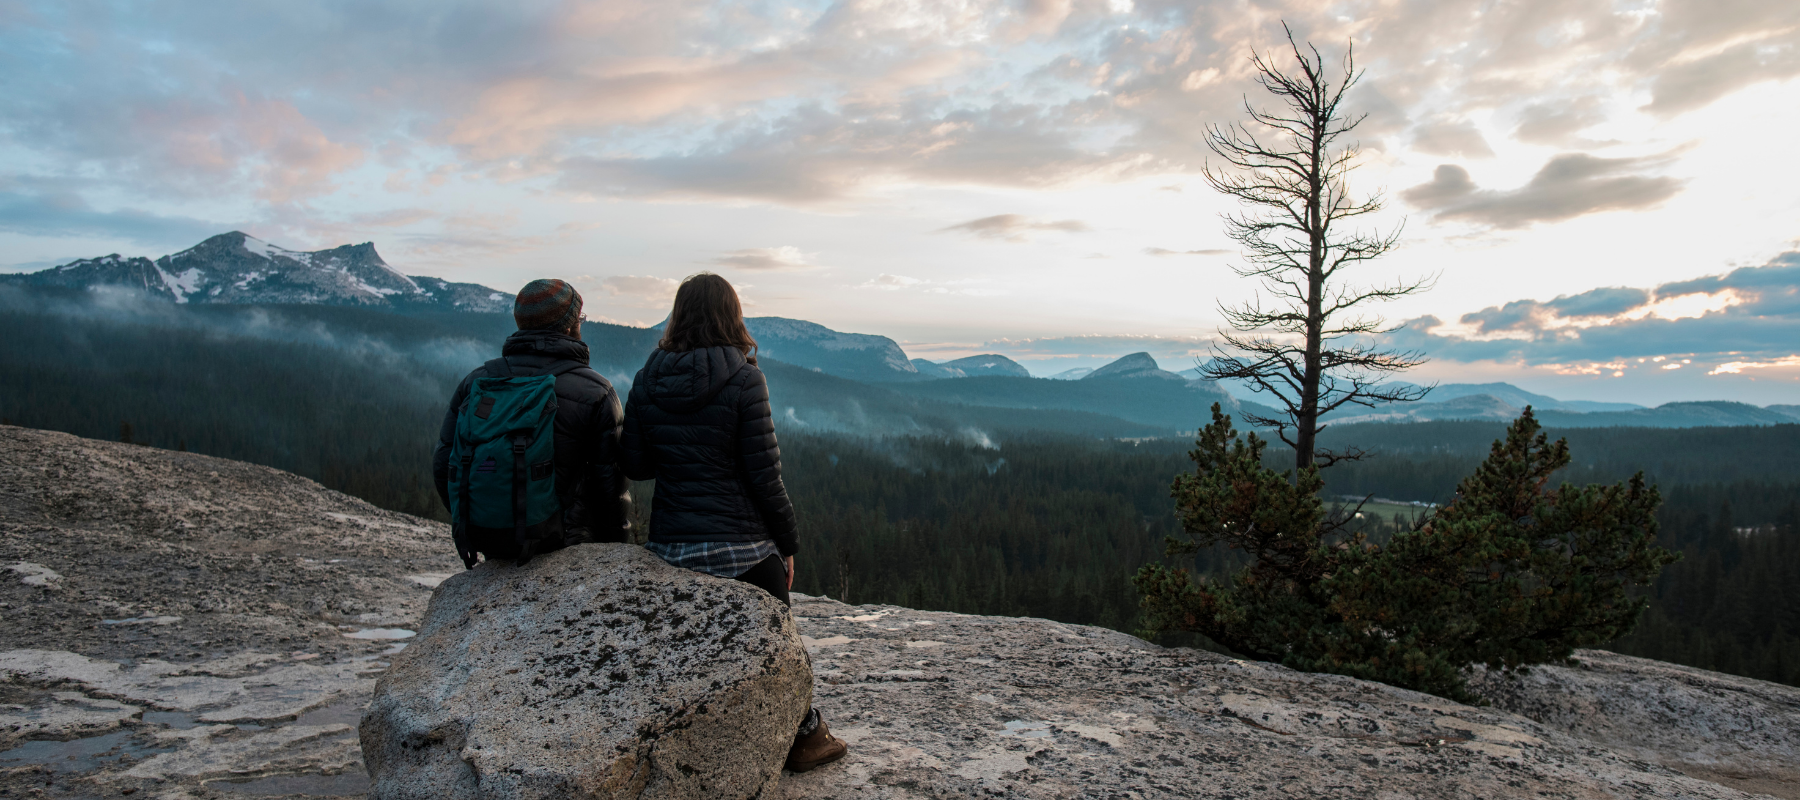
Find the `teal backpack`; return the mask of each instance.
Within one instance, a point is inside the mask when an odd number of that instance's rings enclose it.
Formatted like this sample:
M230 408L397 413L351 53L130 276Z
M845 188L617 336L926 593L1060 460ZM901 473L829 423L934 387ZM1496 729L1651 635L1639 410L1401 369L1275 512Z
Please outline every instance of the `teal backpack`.
M530 561L542 539L562 534L562 507L555 485L554 424L557 401L555 390L557 376L581 365L569 364L545 374L531 377L492 377L475 379L458 414L451 458L449 488L453 538L459 555L470 570L478 563L477 552L508 552L517 547L519 565ZM488 364L488 373L512 372L502 358Z

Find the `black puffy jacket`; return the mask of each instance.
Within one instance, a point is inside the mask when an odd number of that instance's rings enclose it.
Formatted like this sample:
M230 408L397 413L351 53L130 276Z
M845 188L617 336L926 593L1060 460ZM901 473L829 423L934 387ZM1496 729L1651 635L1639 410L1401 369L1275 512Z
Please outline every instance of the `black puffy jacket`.
M433 474L437 491L448 509L449 464L458 414L476 378L543 375L571 361L584 365L556 377L557 410L554 423L556 484L564 512L565 542L629 542L629 495L626 482L618 466L622 410L611 382L589 367L589 347L580 340L563 334L540 330L521 330L506 338L501 357L474 370L458 385L442 424L439 444L434 453Z
M679 353L655 350L636 377L628 396L622 442L624 472L634 480L656 480L649 536L652 542L757 541L772 538L782 556L793 555L797 551L796 519L783 482L765 375L735 347L712 347Z

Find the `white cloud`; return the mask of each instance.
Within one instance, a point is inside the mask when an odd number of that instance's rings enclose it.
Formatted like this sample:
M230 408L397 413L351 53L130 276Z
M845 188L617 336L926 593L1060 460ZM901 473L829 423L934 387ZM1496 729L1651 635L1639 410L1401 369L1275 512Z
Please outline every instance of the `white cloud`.
M664 306L672 302L679 284L678 280L651 276L620 275L604 277L598 281L601 290L610 297L617 298L625 305L644 307ZM584 275L576 279L584 283L593 282L593 277Z
M872 288L887 291L893 291L907 288L922 283L920 279L904 276L887 274L883 273L861 285L865 288Z
M1709 375L1736 374L1748 369L1791 367L1793 342L1800 339L1800 250L1779 255L1764 265L1740 268L1725 274L1663 284L1651 290L1612 286L1548 301L1520 300L1463 315L1457 328L1431 316L1414 319L1385 339L1394 346L1422 350L1433 358L1466 362L1495 361L1558 366L1586 364L1594 375L1628 358L1659 365L1656 369L1675 370L1699 357L1715 365ZM1671 352L1691 356L1667 364Z
M8 68L18 87L5 139L53 164L105 164L121 183L162 189L172 181L210 195L223 185L277 205L319 196L373 156L383 177L437 169L492 179L549 174L568 190L597 195L757 198L802 203L860 195L871 187L909 184L1039 186L1149 174L1192 174L1204 160L1193 129L1235 111L1251 86L1244 57L1251 47L1281 57L1279 18L1329 51L1354 38L1373 78L1358 102L1384 106L1366 131L1411 129L1417 152L1467 158L1487 155L1495 132L1477 129L1469 114L1498 109L1524 141L1559 142L1613 114L1593 99L1651 90L1649 112L1664 116L1686 113L1752 84L1800 76L1800 6L1784 2L1665 0L1652 13L1606 0L1533 0L1499 6L1466 0L1403 8L1374 3L1273 7L1208 0L1184 4L1035 0L1025 2L775 4L582 2L441 8L423 0L404 1L379 14L352 8L178 3L138 16L27 14L0 37L0 47L40 55ZM81 48L41 50L41 41L79 41Z
M1731 374L1740 374L1746 370L1774 369L1787 368L1800 368L1800 355L1790 355L1758 361L1731 361L1720 364L1706 374L1710 375Z
M1562 221L1600 212L1652 208L1680 193L1685 181L1677 178L1647 174L1667 164L1667 156L1603 158L1583 153L1566 153L1552 157L1525 185L1509 190L1484 190L1477 186L1466 169L1452 163L1438 166L1431 181L1403 191L1402 198L1416 207L1431 211L1437 219L1470 222L1498 228L1520 228L1539 223Z
M954 232L965 233L979 238L1000 239L1016 243L1025 242L1031 232L1047 232L1082 233L1092 231L1091 227L1082 221L1073 219L1055 220L1039 220L1017 214L1002 214L979 218L940 229L936 232Z
M1162 257L1166 256L1187 255L1217 256L1230 255L1233 251L1225 249L1174 250L1158 247L1146 247L1142 252L1147 255Z
M1435 120L1418 126L1413 133L1412 149L1421 153L1437 156L1473 158L1492 158L1495 154L1479 130L1469 120Z
M915 290L928 294L982 297L992 297L1010 294L1007 290L997 285L991 278L969 278L943 281L929 280L883 273L857 287L886 291Z
M819 266L810 262L810 256L794 246L776 246L778 247L743 249L731 251L711 259L710 263L752 271L787 271L812 269Z

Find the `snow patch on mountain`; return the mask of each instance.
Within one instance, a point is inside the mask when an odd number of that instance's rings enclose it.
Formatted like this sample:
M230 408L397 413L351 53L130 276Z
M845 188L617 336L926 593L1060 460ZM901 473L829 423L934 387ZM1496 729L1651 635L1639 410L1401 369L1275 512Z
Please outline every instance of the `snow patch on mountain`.
M242 243L242 247L251 254L265 258L272 258L272 252L280 252L286 255L286 251L254 237L244 235Z
M198 268L190 268L170 278L165 272L165 277L169 282L170 288L184 297L195 293L201 285L204 279L203 273Z
M174 301L179 304L183 304L187 302L186 297L179 293L173 290L173 278L162 268L161 264L157 264L153 263L153 267L159 278L160 282L157 288L164 292L171 293Z

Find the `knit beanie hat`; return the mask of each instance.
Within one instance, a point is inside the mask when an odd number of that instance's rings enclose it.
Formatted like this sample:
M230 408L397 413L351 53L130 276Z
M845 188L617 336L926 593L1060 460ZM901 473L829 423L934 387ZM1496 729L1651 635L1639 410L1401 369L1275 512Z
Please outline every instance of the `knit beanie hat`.
M519 330L566 330L579 318L583 305L582 298L570 284L558 279L539 279L529 283L517 294L513 313Z

